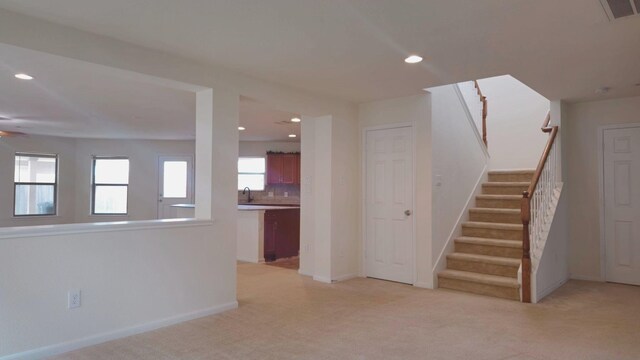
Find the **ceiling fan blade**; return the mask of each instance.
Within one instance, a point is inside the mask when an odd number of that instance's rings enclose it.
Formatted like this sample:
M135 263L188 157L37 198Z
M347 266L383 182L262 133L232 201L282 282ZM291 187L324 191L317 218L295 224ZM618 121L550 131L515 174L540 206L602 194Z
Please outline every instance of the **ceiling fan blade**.
M20 136L24 136L27 134L20 132L8 131L4 131L0 130L0 137L9 137Z

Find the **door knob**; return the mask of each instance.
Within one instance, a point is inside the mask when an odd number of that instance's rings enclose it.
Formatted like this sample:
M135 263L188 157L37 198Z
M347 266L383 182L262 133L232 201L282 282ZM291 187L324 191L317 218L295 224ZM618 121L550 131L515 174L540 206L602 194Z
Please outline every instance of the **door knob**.
M404 213L406 216L410 216L412 214L411 210L405 210Z

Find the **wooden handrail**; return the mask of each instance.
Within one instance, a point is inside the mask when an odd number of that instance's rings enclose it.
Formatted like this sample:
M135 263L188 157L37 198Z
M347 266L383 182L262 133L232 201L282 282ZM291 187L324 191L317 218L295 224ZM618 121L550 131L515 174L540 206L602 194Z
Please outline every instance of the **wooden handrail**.
M549 111L541 128L541 129L544 133L548 133L551 132L553 127L550 127L549 125L551 120L551 116L550 111Z
M531 266L530 247L531 241L530 239L529 224L531 220L531 200L550 154L558 132L558 126L550 126L551 117L549 112L546 117L541 130L545 133L550 133L550 135L533 177L527 191L523 191L523 196L521 204L521 213L523 228L523 244L522 267L522 301L526 303L531 303Z
M487 136L487 124L488 104L486 96L483 95L479 86L478 82L474 79L474 85L480 98L483 105L482 116L482 139L486 147L488 147Z
M546 133L550 133L550 135L533 177L532 181L528 189L529 197L533 196L534 192L543 170L550 153L556 137L558 130L558 126L549 126L550 120L550 113L549 113L541 130Z

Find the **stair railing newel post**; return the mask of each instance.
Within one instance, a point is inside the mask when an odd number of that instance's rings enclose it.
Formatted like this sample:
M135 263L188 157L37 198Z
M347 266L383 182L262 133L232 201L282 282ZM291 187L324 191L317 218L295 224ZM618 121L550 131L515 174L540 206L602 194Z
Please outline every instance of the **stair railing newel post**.
M531 207L529 193L528 191L524 191L521 203L521 212L523 227L523 243L522 266L522 302L527 303L531 303L531 268L530 245L530 239L529 226L531 215L530 209Z

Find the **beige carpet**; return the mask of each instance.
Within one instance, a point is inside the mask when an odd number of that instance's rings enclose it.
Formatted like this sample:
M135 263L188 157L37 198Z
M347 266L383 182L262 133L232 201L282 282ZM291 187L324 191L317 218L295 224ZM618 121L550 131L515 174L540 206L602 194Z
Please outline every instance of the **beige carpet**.
M356 279L331 285L315 282L290 270L265 265L239 264L238 282L239 309L68 353L57 358L64 359L389 359L604 359L610 360L640 359L640 287L572 281L538 305L527 305L512 301L445 290L425 290L390 282L368 279Z

